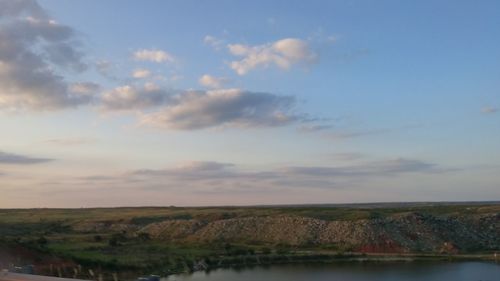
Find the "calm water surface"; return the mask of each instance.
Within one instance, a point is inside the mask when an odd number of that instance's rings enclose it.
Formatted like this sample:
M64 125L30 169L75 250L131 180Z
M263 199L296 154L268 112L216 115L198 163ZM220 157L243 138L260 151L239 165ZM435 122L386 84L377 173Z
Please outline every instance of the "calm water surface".
M500 281L500 265L495 263L477 262L443 263L419 262L413 263L367 263L324 265L283 265L267 267L260 267L248 268L240 270L228 269L221 269L212 271L208 273L203 272L199 272L189 275L172 276L163 280L168 281L255 281L327 281L418 281Z

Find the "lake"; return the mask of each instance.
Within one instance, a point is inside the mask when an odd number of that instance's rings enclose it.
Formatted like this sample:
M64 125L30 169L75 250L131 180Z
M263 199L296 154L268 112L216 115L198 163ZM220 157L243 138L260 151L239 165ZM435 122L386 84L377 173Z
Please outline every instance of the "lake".
M444 281L448 280L459 281L500 281L500 265L495 263L481 262L409 262L407 263L346 263L330 265L280 265L265 267L255 267L238 270L232 269L220 269L207 272L198 272L191 274L172 276L162 280L167 281L269 281L327 281L418 281Z

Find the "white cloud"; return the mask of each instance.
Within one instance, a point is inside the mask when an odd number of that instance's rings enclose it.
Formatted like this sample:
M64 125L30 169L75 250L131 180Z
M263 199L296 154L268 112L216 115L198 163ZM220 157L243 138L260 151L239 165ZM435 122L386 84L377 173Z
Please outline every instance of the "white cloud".
M294 64L308 64L312 63L317 59L317 55L310 48L307 42L303 40L292 38L287 38L263 45L251 46L240 44L229 44L228 48L231 54L235 56L244 57L240 60L231 62L229 66L240 75L245 75L250 71L260 67L266 68L274 65L281 69L286 70L290 69Z
M332 129L334 126L330 124L310 124L306 125L303 125L298 128L299 131L304 132L315 132L327 130Z
M206 35L203 40L205 44L210 46L214 48L215 50L219 50L223 48L224 44L224 40L222 40L210 35Z
M222 77L216 77L206 74L199 79L199 83L204 86L210 88L222 88L229 80L228 78Z
M159 63L172 62L176 61L175 60L174 56L165 51L156 49L142 49L135 52L134 52L133 56L135 60L142 61L147 61Z
M151 75L151 71L150 71L146 69L137 69L133 71L132 75L135 79L136 78L140 79L149 77Z
M146 83L143 88L128 85L117 87L102 94L101 101L101 109L105 111L122 111L146 109L149 108L159 106L165 103L170 94L166 91L150 83Z

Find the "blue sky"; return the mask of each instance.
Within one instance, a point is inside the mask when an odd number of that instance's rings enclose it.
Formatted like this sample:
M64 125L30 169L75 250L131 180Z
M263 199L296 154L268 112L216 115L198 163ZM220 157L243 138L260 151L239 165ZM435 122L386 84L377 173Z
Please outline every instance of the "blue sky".
M0 55L0 127L4 133L0 141L0 207L64 207L142 205L199 205L369 202L378 201L499 200L500 118L500 33L497 1L307 1L116 1L0 0Z

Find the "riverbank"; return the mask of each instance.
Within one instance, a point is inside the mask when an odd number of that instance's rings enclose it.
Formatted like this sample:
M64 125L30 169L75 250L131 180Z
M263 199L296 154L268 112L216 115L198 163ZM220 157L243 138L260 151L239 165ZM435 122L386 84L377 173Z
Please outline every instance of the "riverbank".
M234 281L239 280L271 280L275 281L308 280L367 280L367 276L370 280L414 280L435 280L427 278L436 278L436 272L448 273L461 269L459 276L464 280L495 280L478 278L486 272L494 272L500 270L500 264L492 262L486 255L462 255L447 259L433 256L430 260L428 254L417 258L402 256L373 255L369 257L338 260L324 260L320 262L292 262L269 264L230 266L214 268L203 270L184 272L162 276L162 280L174 280L178 281L187 280L193 281L200 280ZM0 281L86 281L82 279L60 278L46 276L12 273L0 274ZM101 273L97 280L110 280L135 281L140 276L148 276L130 272L126 274L122 274L113 276ZM474 279L464 276L464 271L470 271L471 267L475 269L480 269L480 272L474 272ZM440 280L461 280L456 278L447 278L443 276ZM409 272L418 273L409 275L404 278L399 275L405 275ZM425 279L422 274L430 274ZM96 280L95 276L86 280ZM158 280L157 276L150 280ZM377 279L377 275L383 279Z
M199 261L192 269L178 271L158 272L154 274L161 274L165 276L187 273L193 273L199 271L210 271L220 269L229 269L227 268L240 269L249 267L260 266L286 265L295 264L328 264L361 263L397 263L420 262L461 262L470 261L493 262L500 263L494 253L488 254L465 254L447 255L414 253L396 254L374 253L369 254L361 253L350 253L346 254L332 253L298 253L286 255L279 255L263 256L259 255L251 256L229 257L223 257L218 260Z
M100 275L106 280L115 280L113 275L119 276L119 280L134 280L140 276L153 274L163 276L167 276L184 273L191 273L201 271L209 271L226 268L238 269L257 266L268 266L290 264L343 264L404 263L427 262L447 262L480 261L499 262L495 258L494 253L482 254L448 254L444 255L428 253L405 253L401 254L391 253L342 253L327 251L316 252L312 251L298 251L285 254L249 254L225 256L213 256L197 259L178 259L174 262L163 261L163 263L153 262L146 267L142 266L132 267L128 265L122 266L118 264L94 263L82 262L78 260L67 260L60 257L56 260L47 260L35 254L36 259L42 259L36 262L35 269L37 274L67 277L74 277L91 280ZM55 262L50 264L47 262Z

